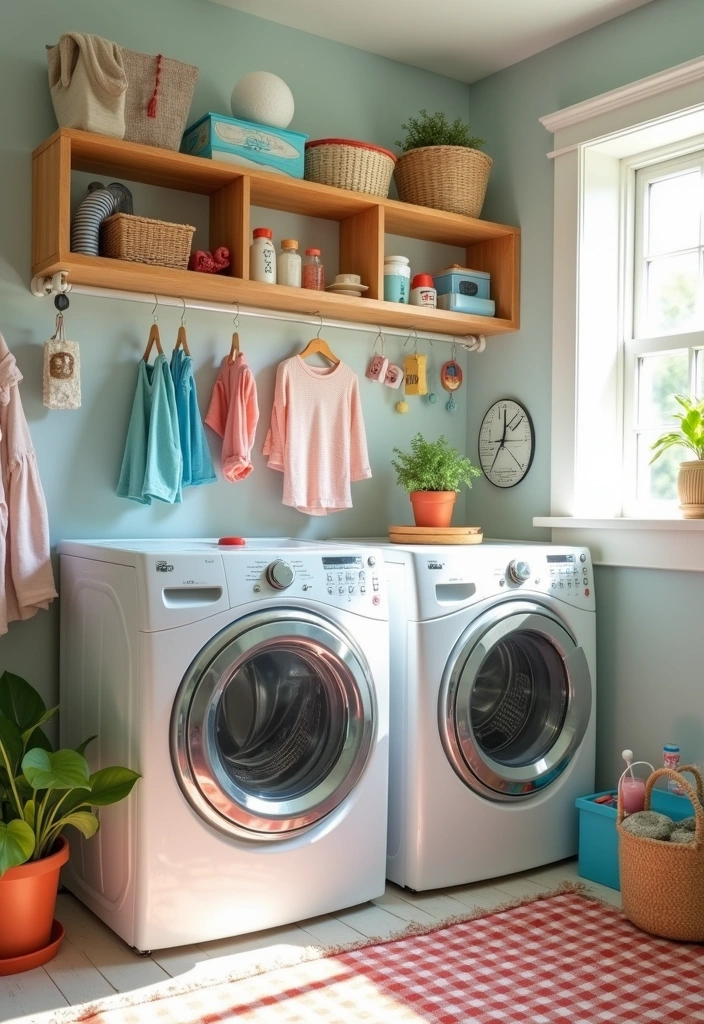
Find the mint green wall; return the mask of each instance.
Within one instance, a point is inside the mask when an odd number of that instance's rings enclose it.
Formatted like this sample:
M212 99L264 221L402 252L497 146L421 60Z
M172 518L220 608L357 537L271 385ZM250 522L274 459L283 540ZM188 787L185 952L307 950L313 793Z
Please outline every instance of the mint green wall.
M281 475L267 469L259 453L267 424L276 365L312 337L310 326L243 320L240 334L258 382L261 412L255 471L246 483L187 490L183 506L142 508L114 496L134 387L135 369L151 322L149 305L74 297L66 321L69 336L81 342L83 405L78 412L48 412L41 404L42 343L53 331L54 305L29 293L31 150L56 128L47 82L45 44L55 42L63 30L93 32L148 53L162 52L201 67L190 119L194 120L210 109L229 113L229 96L235 81L248 71L267 68L287 80L297 101L293 127L316 137L347 135L392 147L408 114L424 106L446 110L451 117L466 114L467 86L201 0L124 0L119 4L90 0L26 0L13 6L12 24L5 14L0 42L0 327L24 374L22 393L46 492L54 541L63 537L220 535L226 533L321 536L384 533L388 524L408 516L407 498L394 485L388 465L393 444L405 445L416 429L438 436L443 430L461 447L465 437L464 419L419 399L405 418L394 412L397 393L362 379L362 395L374 479L353 486L354 511L320 519L304 516L281 505ZM0 639L0 666L31 676L51 701L56 699L57 607L25 623L12 625L8 635ZM207 403L218 363L228 349L233 322L225 315L190 313L188 327L202 406ZM325 331L335 351L362 376L371 352L372 334ZM173 194L155 197L162 215L189 220L199 228L208 218L203 198ZM174 309L159 312L161 335L170 346L179 322ZM428 354L435 373L450 351L438 344ZM336 227L320 226L331 265ZM311 245L318 239L316 222L298 223ZM396 360L404 354L402 338L387 343L387 354Z
M492 341L485 355L472 363L469 387L468 451L476 453L476 436L483 413L490 403L505 394L524 400L534 419L537 436L535 461L526 480L508 493L480 487L469 497L470 517L483 525L488 536L549 540L549 532L532 528L532 516L549 513L550 476L553 166L546 156L552 147L552 137L539 122L540 116L702 55L704 4L699 0L656 0L640 9L565 42L469 87L469 116L473 129L488 140L486 149L495 160L484 216L522 226L522 331ZM679 742L687 759L704 759L704 712L700 698L700 658L695 659L695 639L700 633L702 575L635 570L600 569L596 572L600 713L598 735L598 780L604 786L614 783L624 745L650 760L659 757L662 742Z

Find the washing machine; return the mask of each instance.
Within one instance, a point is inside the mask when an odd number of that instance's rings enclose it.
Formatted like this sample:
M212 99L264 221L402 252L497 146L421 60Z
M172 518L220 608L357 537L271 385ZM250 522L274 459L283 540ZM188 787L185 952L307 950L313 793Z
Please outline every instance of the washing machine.
M61 743L69 748L96 734L86 753L92 770L114 764L127 765L142 775L128 800L101 810L101 831L89 841L73 835L65 885L132 947L142 951L216 939L283 925L364 902L383 893L385 880L388 758L388 604L376 552L353 546L323 546L269 538L226 548L215 541L157 541L65 542L59 545L61 576Z
M594 580L588 549L534 544L486 543L470 547L405 547L393 545L384 548L390 613L391 698L389 820L387 878L414 891L464 884L530 869L577 853L577 817L575 799L594 790L596 649Z

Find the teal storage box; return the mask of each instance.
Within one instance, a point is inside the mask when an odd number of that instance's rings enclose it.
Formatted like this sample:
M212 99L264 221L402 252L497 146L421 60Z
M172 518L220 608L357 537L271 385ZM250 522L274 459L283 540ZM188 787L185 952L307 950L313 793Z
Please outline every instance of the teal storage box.
M305 145L308 135L256 124L214 113L208 113L184 132L181 150L185 153L242 165L251 168L281 173L296 178L303 178Z
M618 834L616 825L617 811L615 806L605 806L593 802L598 796L616 795L616 789L576 799L576 806L579 812L579 859L578 870L580 876L620 891L618 851ZM694 810L688 798L672 794L665 790L653 789L650 809L665 814L676 822L692 815Z
M454 267L433 276L434 285L439 296L451 293L479 299L490 300L490 273L457 267Z
M495 304L493 300L455 293L448 293L444 294L438 294L437 301L438 308L456 312L491 317L495 316Z

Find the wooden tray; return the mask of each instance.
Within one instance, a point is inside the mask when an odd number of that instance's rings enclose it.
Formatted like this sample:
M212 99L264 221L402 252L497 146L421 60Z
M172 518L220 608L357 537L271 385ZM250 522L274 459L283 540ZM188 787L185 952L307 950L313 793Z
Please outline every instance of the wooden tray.
M389 527L389 538L391 543L404 544L443 545L463 545L478 544L482 542L483 536L482 527L451 527L443 528L396 525Z

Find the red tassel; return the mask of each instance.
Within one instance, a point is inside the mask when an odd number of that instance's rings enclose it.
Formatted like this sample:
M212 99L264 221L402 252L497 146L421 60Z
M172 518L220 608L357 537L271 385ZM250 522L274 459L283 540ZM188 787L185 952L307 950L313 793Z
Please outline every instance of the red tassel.
M160 82L162 71L162 62L163 58L160 53L157 57L157 64L154 90L147 107L147 116L151 118L156 118L158 109L158 97Z

